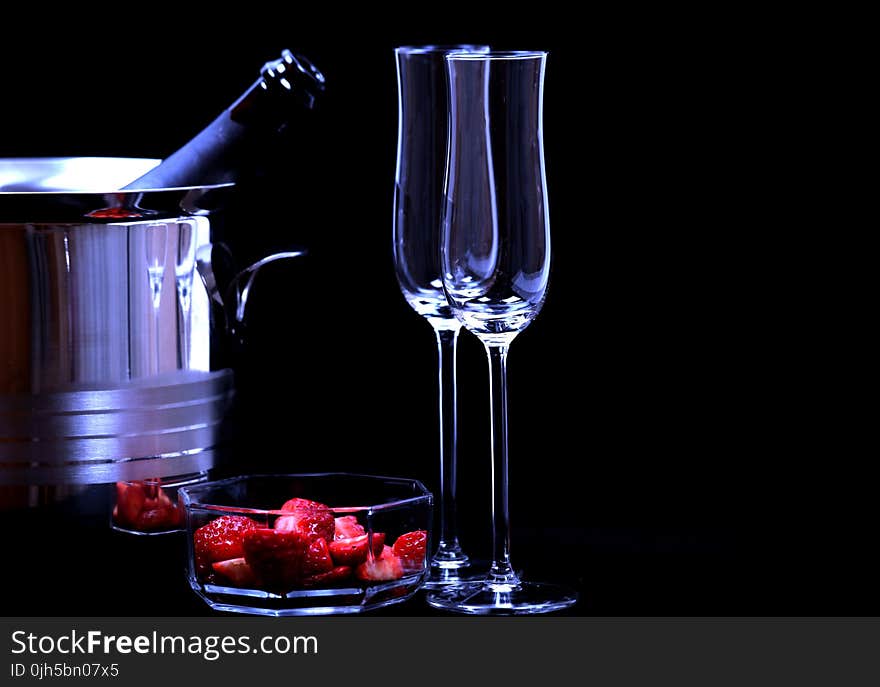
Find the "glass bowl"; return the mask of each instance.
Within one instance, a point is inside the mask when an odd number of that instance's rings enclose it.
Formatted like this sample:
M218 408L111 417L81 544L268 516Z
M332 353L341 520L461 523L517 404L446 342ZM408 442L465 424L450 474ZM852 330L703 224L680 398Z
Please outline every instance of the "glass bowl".
M178 492L185 511L189 586L216 611L278 616L358 613L405 601L416 593L428 573L426 551L430 551L430 527L432 515L432 494L417 480L343 473L248 475L185 487Z
M207 471L171 477L116 482L114 486L114 504L111 516L111 528L125 533L139 535L158 535L181 531L184 526L184 507L179 503L178 494L180 488L204 482L209 478Z

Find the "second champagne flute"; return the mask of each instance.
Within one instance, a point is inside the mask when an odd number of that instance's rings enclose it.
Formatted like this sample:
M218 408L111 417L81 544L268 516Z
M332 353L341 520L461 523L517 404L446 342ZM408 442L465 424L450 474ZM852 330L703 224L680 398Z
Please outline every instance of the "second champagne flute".
M481 54L451 53L445 57L449 71L450 111L448 164L446 173L442 247L443 282L454 315L485 345L490 371L490 393L493 561L485 582L444 588L428 595L427 602L437 608L468 614L533 614L560 610L576 603L577 593L562 586L522 580L510 561L510 526L508 502L507 357L512 340L537 316L544 302L549 276L551 252L543 142L543 82L547 53L542 51L518 51ZM533 465L532 480L537 479L541 471Z
M431 574L425 586L430 588L463 582L475 575L474 566L459 544L456 522L456 349L461 324L453 315L443 290L440 261L441 213L446 156L447 126L447 87L444 57L449 51L488 52L488 46L416 46L400 47L395 50L398 82L398 140L394 203L393 251L397 277L406 300L417 313L428 320L435 332L438 350L440 413L440 521L438 546L431 565Z

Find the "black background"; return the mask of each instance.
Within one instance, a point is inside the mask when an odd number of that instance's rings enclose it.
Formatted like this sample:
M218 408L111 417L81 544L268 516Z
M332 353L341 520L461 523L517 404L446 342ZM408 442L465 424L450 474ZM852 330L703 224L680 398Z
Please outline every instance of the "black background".
M265 270L252 297L246 355L239 369L243 410L237 471L268 467L280 471L349 470L419 477L435 488L437 467L434 347L430 327L408 308L397 288L390 251L396 124L395 44L488 42L497 48L550 50L545 91L545 136L554 257L548 300L540 316L511 348L510 430L514 561L532 576L569 581L583 592L577 613L618 615L865 614L880 611L868 561L876 540L871 493L856 461L868 455L845 447L855 415L846 420L834 378L846 371L827 363L828 330L808 315L829 306L818 286L825 264L801 251L809 235L794 193L804 125L785 99L795 62L766 39L761 16L684 16L589 9L586 21L542 7L520 15L509 9L485 14L446 5L433 10L399 5L355 13L328 5L325 16L307 16L301 8L142 12L136 18L110 14L22 23L4 39L0 69L3 156L84 155L167 156L238 96L262 64L286 46L310 56L328 78L328 93L318 115L280 140L275 168L262 184L243 190L223 227L242 264L272 249L305 244L309 260ZM10 613L196 613L202 610L177 574L150 560L173 545L127 539L97 527L72 529L83 538L52 544L67 556L90 552L69 580L92 594L29 595L11 601ZM488 553L488 388L484 354L476 339L463 332L459 350L461 526L465 549L480 556ZM59 525L36 515L16 536L20 565L2 571L8 580L38 579L51 558L39 532Z

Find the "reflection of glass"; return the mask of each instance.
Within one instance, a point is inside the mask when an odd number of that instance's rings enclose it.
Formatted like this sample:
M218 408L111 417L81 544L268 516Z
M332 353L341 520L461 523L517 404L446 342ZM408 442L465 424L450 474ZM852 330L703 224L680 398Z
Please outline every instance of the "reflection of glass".
M178 225L178 241L175 271L178 299L181 317L181 333L179 337L180 345L180 369L189 369L190 365L189 352L190 328L189 323L192 304L192 286L195 267L195 256L197 240L196 227L192 222L182 222Z
M543 82L546 52L492 52L482 55L455 52L446 56L450 93L450 121L441 246L443 281L451 308L457 318L483 342L489 360L491 406L493 562L485 582L443 589L427 597L432 606L459 612L477 614L529 614L557 610L576 603L575 592L553 585L521 581L509 560L510 530L508 503L507 390L506 367L509 344L537 315L544 301L550 265L550 240L542 135Z
M151 293L154 316L156 373L160 370L160 331L159 320L162 290L166 262L167 224L152 224L145 227L145 257Z
M440 407L440 455L441 471L439 507L440 525L437 550L433 558L427 587L456 583L473 574L472 566L459 545L456 522L456 347L461 323L453 316L442 288L440 261L440 217L446 153L447 105L446 69L443 57L451 49L487 52L488 46L417 46L396 48L399 106L399 126L395 194L393 250L395 266L400 286L407 301L416 312L428 320L435 332L438 350Z

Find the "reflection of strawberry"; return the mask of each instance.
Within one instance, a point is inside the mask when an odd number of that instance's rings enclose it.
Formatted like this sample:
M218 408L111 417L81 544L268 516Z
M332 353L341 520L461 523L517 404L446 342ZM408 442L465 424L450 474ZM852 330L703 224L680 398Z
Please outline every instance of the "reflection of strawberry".
M354 537L335 540L329 546L331 555L336 565L343 565L356 566L367 560L369 533ZM372 533L372 545L374 556L381 555L385 539L385 533Z
M355 574L358 579L369 581L386 581L395 580L403 577L404 573L403 565L400 560L394 553L392 548L388 546L384 546L382 553L380 557L370 557L356 568Z
M282 531L266 528L256 528L245 532L242 544L245 559L259 579L270 589L285 591L301 580L310 539L299 531Z
M302 573L303 577L306 577L323 573L331 570L334 566L327 541L319 537L315 537L310 543L306 552Z
M356 537L365 534L365 530L363 526L358 523L356 516L350 515L335 518L335 539L343 539Z
M249 518L242 516L231 516L227 515L216 519L198 529L194 534L194 549L196 569L200 576L211 571L210 564L216 561L231 559L243 556L243 538L246 533L257 528L257 524Z
M424 566L427 542L427 532L422 530L404 533L396 540L392 548L395 555L399 557L406 572L413 572L421 570Z
M306 577L302 582L302 587L320 587L331 586L347 579L351 576L352 570L350 566L337 566L326 572Z
M184 510L178 504L174 504L170 512L170 521L171 527L181 527L184 522Z
M154 483L133 482L129 483L120 482L116 483L117 503L113 512L113 520L121 526L145 532L173 529L183 524L183 512L168 496L162 488Z
M224 582L231 582L234 586L243 587L254 587L258 586L257 578L247 561L242 557L232 559L216 562L212 564L213 570L222 577Z
M275 523L275 529L283 532L296 531L309 536L318 536L328 541L333 541L335 530L334 516L328 507L323 504L306 499L295 498L289 500L282 506L282 510L292 514L279 517Z
M144 505L146 495L141 484L137 483L116 482L117 502L117 519L119 524L130 526L134 524Z
M147 532L163 530L173 527L175 515L170 510L163 508L144 508L139 514L132 525L136 530Z

